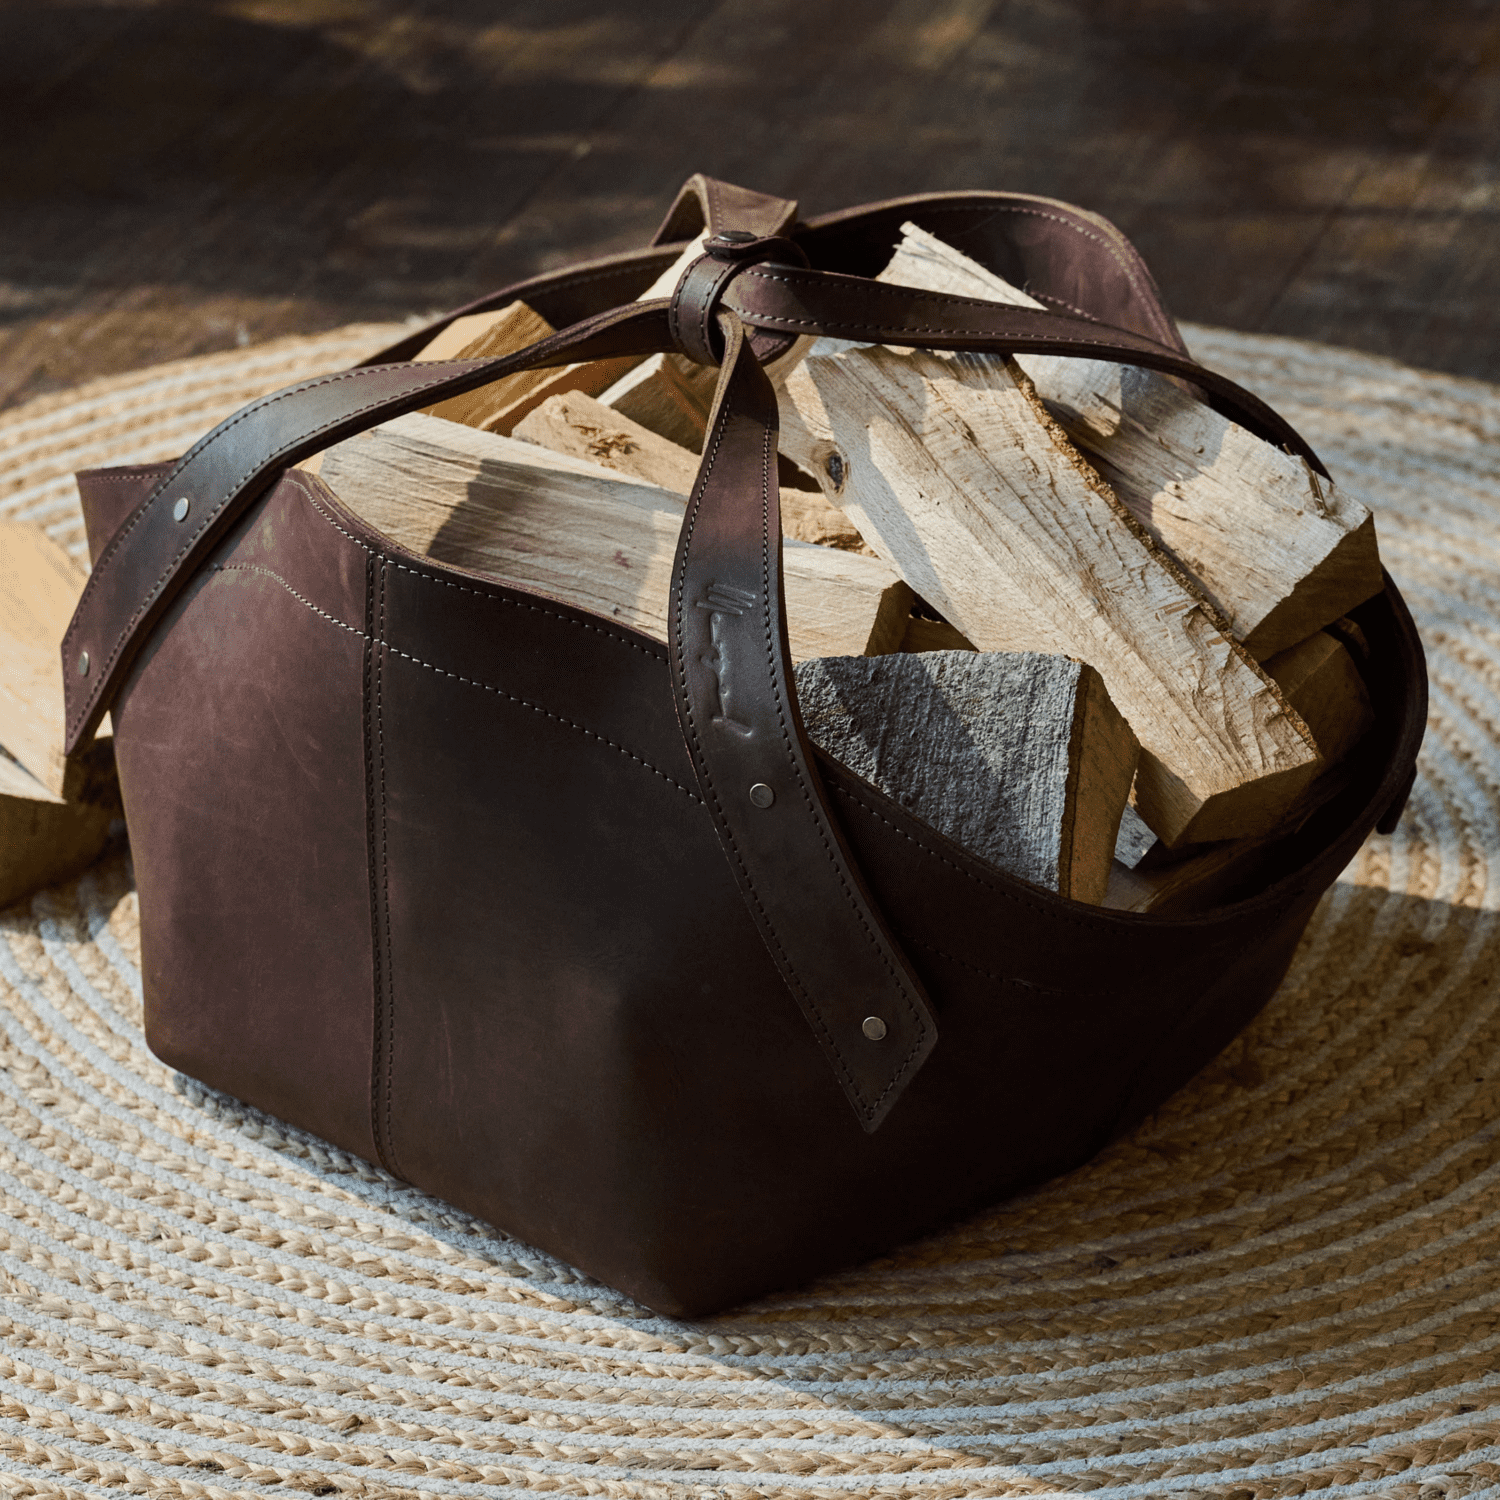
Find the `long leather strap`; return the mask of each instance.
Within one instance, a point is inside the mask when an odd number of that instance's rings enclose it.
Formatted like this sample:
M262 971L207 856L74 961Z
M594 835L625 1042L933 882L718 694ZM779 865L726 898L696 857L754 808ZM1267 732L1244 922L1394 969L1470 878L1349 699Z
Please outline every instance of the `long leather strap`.
M790 265L755 264L744 267L723 292L722 304L752 326L794 334L815 334L845 339L945 349L982 349L1071 355L1139 365L1186 378L1202 388L1217 408L1264 439L1299 454L1321 473L1327 474L1313 450L1281 416L1250 392L1155 340L1082 317L936 293Z
M711 307L727 350L699 480L686 512L674 574L671 633L674 693L700 786L745 902L865 1129L878 1126L935 1043L937 1028L919 982L891 938L837 831L795 703L780 581L780 532L774 475L776 408L768 381L749 352L739 315ZM97 562L63 643L68 752L73 753L90 738L154 626L229 529L288 464L383 421L523 369L671 349L669 301L661 299L600 314L514 355L490 360L368 367L302 383L246 407L195 445L117 533ZM693 281L767 330L874 338L918 346L988 350L1049 350L1150 366L1204 385L1233 417L1317 461L1305 443L1250 393L1147 338L1081 319L900 289L795 267L753 265L726 284L717 276Z
M750 914L865 1130L875 1130L936 1042L937 1027L922 987L888 931L831 816L796 706L782 588L782 548L776 467L778 419L775 392L754 358L738 318L723 320L725 356L705 439L703 461L680 534L670 597L669 650L678 715L701 792Z

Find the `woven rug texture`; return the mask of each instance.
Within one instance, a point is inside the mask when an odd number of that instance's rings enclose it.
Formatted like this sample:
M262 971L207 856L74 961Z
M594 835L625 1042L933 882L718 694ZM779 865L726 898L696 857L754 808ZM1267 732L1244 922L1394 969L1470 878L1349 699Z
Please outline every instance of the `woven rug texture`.
M1489 871L1500 855L1500 389L1322 346L1190 327L1194 353L1264 395L1312 440L1341 484L1375 506L1383 555L1416 615L1432 666L1432 719L1414 794L1396 835L1369 841L1320 906L1282 990L1250 1029L1155 1116L1083 1169L887 1258L698 1324L663 1319L370 1166L162 1067L143 1045L135 894L124 855L0 915L0 1488L16 1496L412 1496L813 1497L891 1496L1318 1497L1500 1495L1500 929ZM0 416L0 514L35 517L77 554L84 551L72 469L172 456L252 396L357 359L400 331L362 326L112 378Z

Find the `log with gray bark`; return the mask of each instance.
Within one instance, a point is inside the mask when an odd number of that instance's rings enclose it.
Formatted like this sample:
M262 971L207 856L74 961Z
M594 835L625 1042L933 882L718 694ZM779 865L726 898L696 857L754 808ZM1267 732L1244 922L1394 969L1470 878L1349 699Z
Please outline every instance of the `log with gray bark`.
M803 661L795 669L799 705L812 741L956 844L1002 870L1077 900L1098 904L1105 896L1116 832L1136 764L1137 743L1093 669L1063 657L1033 653L938 652Z

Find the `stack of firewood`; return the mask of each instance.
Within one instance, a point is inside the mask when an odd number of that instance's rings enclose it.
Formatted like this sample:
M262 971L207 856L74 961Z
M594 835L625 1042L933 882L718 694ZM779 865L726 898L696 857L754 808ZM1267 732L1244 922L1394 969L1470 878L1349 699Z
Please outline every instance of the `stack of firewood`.
M1370 511L1294 458L1228 421L1172 380L1141 369L1071 358L953 354L805 339L771 369L781 396L782 512L789 631L803 715L817 744L977 857L1075 899L1131 910L1187 911L1238 893L1253 878L1262 853L1343 785L1341 766L1372 720L1359 662L1367 647L1348 613L1383 586ZM685 497L694 480L717 372L671 354L520 374L349 441L323 456L321 478L367 519L415 551L565 598L665 641L669 572ZM1032 298L912 224L880 280L1033 307ZM451 325L421 355L428 360L509 353L552 330L519 302ZM666 295L698 245L642 296Z
M1186 912L1244 892L1270 847L1344 785L1346 759L1373 719L1360 667L1366 644L1348 613L1383 586L1370 511L1294 458L1220 416L1175 381L1140 369L1073 358L942 353L804 338L769 371L780 390L785 593L799 698L810 735L825 750L976 858L1074 899L1133 911ZM307 464L341 501L411 551L564 599L665 641L670 568L718 373L671 354L520 373L342 443ZM909 224L881 281L1037 307L1032 298L916 226ZM419 357L431 360L510 354L554 330L520 302L455 321ZM666 295L700 247L695 243L642 297ZM0 742L47 784L0 725Z

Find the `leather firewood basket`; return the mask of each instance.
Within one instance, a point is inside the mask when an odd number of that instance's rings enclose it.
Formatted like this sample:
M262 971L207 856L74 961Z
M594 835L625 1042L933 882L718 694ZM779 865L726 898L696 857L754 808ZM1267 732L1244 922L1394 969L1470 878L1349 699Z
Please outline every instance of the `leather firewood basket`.
M798 714L781 595L775 394L761 367L803 333L934 348L1080 354L1148 367L1193 382L1221 412L1324 470L1304 441L1252 394L1192 362L1134 248L1099 217L1053 201L998 192L924 195L798 222L793 204L695 177L650 246L504 288L353 369L291 387L242 409L175 463L79 475L94 570L63 646L70 754L110 711L140 901L147 1039L168 1064L363 1156L665 1313L699 1316L873 1253L1085 1160L1201 1068L1272 996L1319 897L1373 829L1393 827L1409 789L1425 717L1426 672L1411 618L1393 582L1358 610L1376 724L1356 752L1347 787L1275 848L1273 867L1250 896L1185 920L1116 912L1056 897L971 857L809 743ZM672 350L721 368L701 466L678 541L667 646L587 611L409 553L361 520L297 462L366 428L523 369ZM873 284L907 219L1066 311L1042 312ZM407 363L448 320L521 298L562 331L505 359ZM702 598L726 587L749 604L717 641L746 735L718 723ZM632 303L700 230L729 235L685 271L672 298ZM753 783L774 790L769 808L745 795Z

